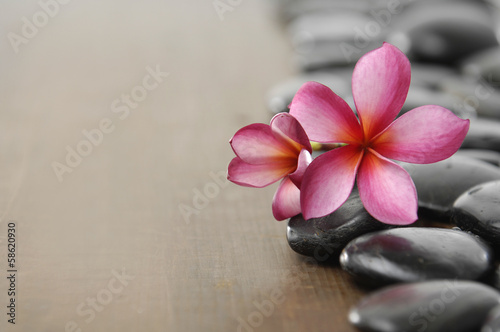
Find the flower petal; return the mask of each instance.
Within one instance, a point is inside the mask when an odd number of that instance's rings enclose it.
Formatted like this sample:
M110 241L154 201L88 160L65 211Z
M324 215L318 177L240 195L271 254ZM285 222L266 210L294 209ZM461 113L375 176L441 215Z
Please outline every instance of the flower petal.
M391 123L400 111L405 101L409 88L411 76L411 72L410 63L408 59L401 51L391 44L384 43L383 46L364 55L357 63L354 69L352 81L352 85L353 97L356 107L364 132L366 138L371 138L380 132Z
M264 124L256 123L244 127L237 131L230 141L231 146L236 155L246 162L253 164L261 164L277 162L284 158L291 158L296 159L297 153L294 148L286 144L281 140L277 139L270 126Z
M391 161L379 155L373 151L365 153L359 169L357 183L361 200L367 211L375 218L384 223L396 225L405 225L410 224L417 220L418 201L415 186L410 176L403 168Z
M301 201L302 213L306 219L321 217L330 214L343 204L347 199L352 190L355 180L356 172L363 155L358 146L347 145L327 152L314 159L307 169L304 175L301 188Z
M294 183L300 190L303 177L304 174L307 168L312 161L312 157L309 151L308 151L304 149L300 152L298 159L297 165L297 169L292 173L289 176L293 183Z
M304 129L300 124L298 120L291 115L287 113L277 113L272 119L270 123L270 127L277 138L282 140L286 144L298 147L298 151L302 150L302 148L306 148L310 152L312 152L312 148L308 137Z
M306 82L299 90L294 97L290 106L290 114L294 116L302 125L311 140L324 143L346 143L357 142L362 138L362 134L360 126L354 113L344 100L331 91L328 87L316 82Z
M280 221L294 216L300 214L301 211L300 206L300 191L292 182L289 177L285 177L280 184L274 196L272 204L272 209L275 219Z
M228 167L228 180L239 185L250 187L255 187L260 188L272 184L292 172L293 172L296 166L295 164L287 165L282 163L264 164L248 164L238 157L233 158Z
M437 162L446 159L455 153L461 145L468 131L469 125L469 120L464 120L459 118L450 111L442 107L433 105L426 105L407 112L397 119L383 132L373 141L372 148L382 155L388 158L413 163L425 164Z

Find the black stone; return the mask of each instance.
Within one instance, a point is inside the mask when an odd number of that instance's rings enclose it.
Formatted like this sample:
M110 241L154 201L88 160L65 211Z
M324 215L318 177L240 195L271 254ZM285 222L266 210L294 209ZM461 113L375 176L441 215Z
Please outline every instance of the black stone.
M300 16L288 25L288 30L294 49L296 58L301 69L306 71L329 67L355 64L357 60L366 53L376 48L381 47L384 40L385 34L381 32L373 38L367 37L364 39L359 39L358 34L363 33L359 31L368 25L371 19L368 15L358 12L346 11L338 11L334 12L319 12Z
M447 64L455 63L476 52L499 45L495 33L493 16L487 7L476 2L470 1L418 1L409 6L404 12L394 17L394 37L389 37L388 41L398 46L411 58L415 60Z
M399 115L401 115L415 108L426 105L438 105L448 109L461 118L467 118L475 116L476 112L470 108L460 107L463 103L460 98L447 92L435 90L428 87L415 85L409 89L408 94L402 109Z
M500 121L480 118L472 119L470 123L470 128L466 136L462 145L462 148L468 148L485 149L492 150L500 152Z
M488 282L488 284L489 284L496 288L500 290L500 266L497 266L493 275Z
M500 47L494 47L472 55L472 56L464 60L461 65L461 69L464 74L476 78L481 78L483 81L496 88L500 88Z
M429 215L440 218L445 218L449 219L452 206L455 200L464 192L476 185L486 182L500 179L500 168L494 166L488 163L478 160L461 156L453 156L443 161L431 164L401 164L411 176L415 184L417 190L419 206L419 213Z
M420 63L416 62L411 64L411 82L410 91L414 86L421 87L425 87L429 89L438 90L440 86L442 81L446 79L460 77L457 71L451 68L440 65L434 64L430 64Z
M291 218L288 223L287 235L288 243L293 250L300 254L313 257L318 261L337 261L340 253L346 244L355 238L361 235L388 227L388 226L374 219L364 208L357 192L355 190L345 203L337 210L328 216L306 220L300 215Z
M401 282L410 282L434 279L458 279L477 280L483 277L492 268L493 256L492 251L486 243L462 231L439 228L408 227L379 231L363 235L350 242L344 249L340 257L341 267L363 283L378 286Z
M469 231L496 245L500 245L500 180L484 183L469 189L458 198L453 205L452 216L453 214L453 222L464 231Z
M489 313L484 324L481 329L481 332L496 332L500 331L500 305L492 309Z
M478 331L485 320L490 310L500 303L500 295L495 289L483 284L473 281L432 280L432 281L418 282L387 287L369 295L360 301L351 311L349 315L349 320L363 331L394 332L410 332L414 331L423 332L463 332Z
M460 149L454 154L457 156L462 156L477 159L486 162L498 167L500 166L500 152L490 150L476 149Z
M372 2L368 0L352 0L348 1L342 0L282 0L283 3L279 9L280 16L283 21L288 22L304 15L325 12L352 11L359 12L364 12L372 7Z
M482 117L487 117L495 119L500 119L500 92L493 87L485 80L468 79L463 77L450 77L442 80L439 84L440 89L460 99L460 102L449 109L458 114L465 114L462 117L472 118L474 113L476 113ZM471 114L467 116L468 112Z

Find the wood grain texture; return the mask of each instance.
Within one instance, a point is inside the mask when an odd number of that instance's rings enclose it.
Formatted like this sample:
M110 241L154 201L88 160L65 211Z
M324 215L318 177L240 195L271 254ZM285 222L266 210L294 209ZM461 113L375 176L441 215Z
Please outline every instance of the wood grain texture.
M338 267L314 265L293 252L286 243L286 223L274 221L270 206L275 187L257 190L239 187L220 179L233 155L227 141L239 127L255 122L269 122L264 99L269 87L294 74L293 51L270 6L266 1L244 1L220 20L211 1L74 1L59 6L57 13L15 52L8 38L0 39L0 189L0 308L7 306L6 255L7 222L16 220L18 240L17 318L15 327L8 323L1 309L0 331L79 331L152 331L355 331L347 322L347 311L364 293ZM23 16L30 20L42 9L36 0L0 3L0 33L6 37L10 31L22 36ZM53 168L54 161L66 165L67 149L85 149L86 132L99 127L103 121L114 130L103 135L82 160L59 180ZM142 98L140 87L151 69L169 73ZM134 93L142 99L126 112L115 107L126 105L121 98ZM249 330L240 322L253 320ZM210 197L199 199L199 191ZM129 276L121 282L117 275ZM265 307L273 299L278 303ZM258 312L262 304L265 315ZM193 214L181 213L188 208ZM97 299L94 307L88 302Z

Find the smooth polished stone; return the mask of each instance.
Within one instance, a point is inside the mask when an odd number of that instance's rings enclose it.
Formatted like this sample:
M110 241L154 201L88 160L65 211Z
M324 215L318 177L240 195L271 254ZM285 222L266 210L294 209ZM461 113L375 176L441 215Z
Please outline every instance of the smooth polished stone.
M293 20L300 16L322 12L352 11L355 12L367 12L372 6L372 2L368 0L352 0L348 1L342 0L289 0L287 1L280 1L282 2L279 7L279 11L281 19L286 22Z
M465 148L486 149L500 152L500 121L490 119L478 118L476 119L471 119L469 131L468 132L461 147Z
M494 273L492 277L488 282L488 284L489 284L499 290L500 290L500 265L497 265L497 266ZM498 250L495 251L498 257Z
M498 89L500 88L500 47L494 47L474 54L462 62L461 69L464 74L476 78L480 78L492 86Z
M496 9L500 9L500 0L483 0L485 3L490 4Z
M492 243L496 246L500 246L500 180L484 183L469 189L454 201L452 213L453 217L453 222L464 231L469 231Z
M411 332L415 331L438 332L464 332L477 331L482 325L491 309L497 306L500 302L500 294L492 287L473 281L443 280L435 280L403 284L387 287L371 294L362 299L350 312L349 321L363 331L392 332Z
M487 81L461 77L449 77L440 81L439 86L441 90L459 98L460 102L455 105L455 113L476 112L478 116L496 119L500 119L500 91L491 86Z
M484 242L462 231L439 228L423 227L409 227L384 230L363 235L350 242L341 253L340 259L341 267L362 282L367 284L379 286L394 283L420 281L434 279L458 279L477 280L486 275L491 269L493 261L493 254L491 248Z
M488 7L474 1L419 1L413 3L402 13L394 17L393 35L388 38L389 43L393 40L400 41L395 45L400 47L411 59L446 64L455 63L476 52L498 45L494 28L494 18Z
M420 63L416 62L411 64L411 83L410 90L415 86L422 87L435 90L439 89L440 83L445 79L449 78L451 79L459 77L458 71L446 66L436 64L432 64Z
M274 114L281 112L287 112L289 111L288 107L296 93L303 84L309 81L314 81L326 85L342 98L347 98L351 96L351 82L352 68L343 68L327 71L322 71L307 73L291 78L276 85L269 90L267 101L268 109Z
M500 179L500 168L476 159L455 155L445 160L431 164L415 164L401 163L402 167L406 169L412 178L415 184L418 196L419 208L419 213L429 214L435 217L441 218L445 221L449 218L452 206L455 200L463 193L474 186L482 183Z
M458 107L462 104L462 100L456 96L443 91L436 90L423 86L414 85L409 89L408 94L400 114L401 115L415 108L426 105L439 105L448 109L461 118L467 118L475 116L475 111L470 108L466 108Z
M454 154L457 156L462 156L477 159L491 164L498 167L500 166L500 152L490 150L478 149L460 149Z
M486 321L482 327L480 332L496 332L500 331L500 305L495 307L491 310L490 311L487 316Z
M357 192L355 190L345 203L337 210L328 216L306 220L300 215L291 218L288 223L287 234L288 243L293 250L297 253L315 258L318 261L338 261L339 254L347 243L359 236L369 232L387 228L388 226L376 220L365 210Z
M384 32L380 27L378 32L373 34L363 31L366 27L369 27L372 21L369 16L358 12L349 12L338 11L334 12L321 12L300 16L288 25L288 30L294 50L294 54L301 69L306 71L335 66L350 65L354 65L358 59L366 53L376 48L381 47L385 37Z
M354 65L363 55L381 46L382 44L382 40L377 40L362 48L353 47L347 42L341 42L319 41L315 44L314 48L310 51L304 52L295 52L293 58L300 70L304 72L312 71L322 69L329 69L344 66Z

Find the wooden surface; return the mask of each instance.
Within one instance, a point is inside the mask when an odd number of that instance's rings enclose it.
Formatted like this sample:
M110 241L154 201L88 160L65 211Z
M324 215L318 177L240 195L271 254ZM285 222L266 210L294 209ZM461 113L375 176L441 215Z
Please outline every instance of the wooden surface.
M242 1L220 19L211 1L74 1L59 5L57 12L44 23L37 0L0 3L0 189L0 331L355 331L347 322L348 310L364 293L338 267L314 265L292 251L286 243L286 223L273 220L270 206L275 187L260 189L241 188L224 180L225 169L233 154L227 141L240 127L255 122L268 122L270 117L265 108L265 94L270 86L294 75L293 50L267 1ZM8 223L16 223L16 325L8 324L9 285L7 259ZM10 32L22 37L25 16L31 22L36 14L41 26L35 35L14 47L8 37ZM132 93L144 99L129 107L121 99ZM67 151L79 149L88 155L68 159L74 167L67 165ZM95 133L94 128L100 128L103 137L96 133L90 146L83 131ZM161 71L155 85L149 72Z

